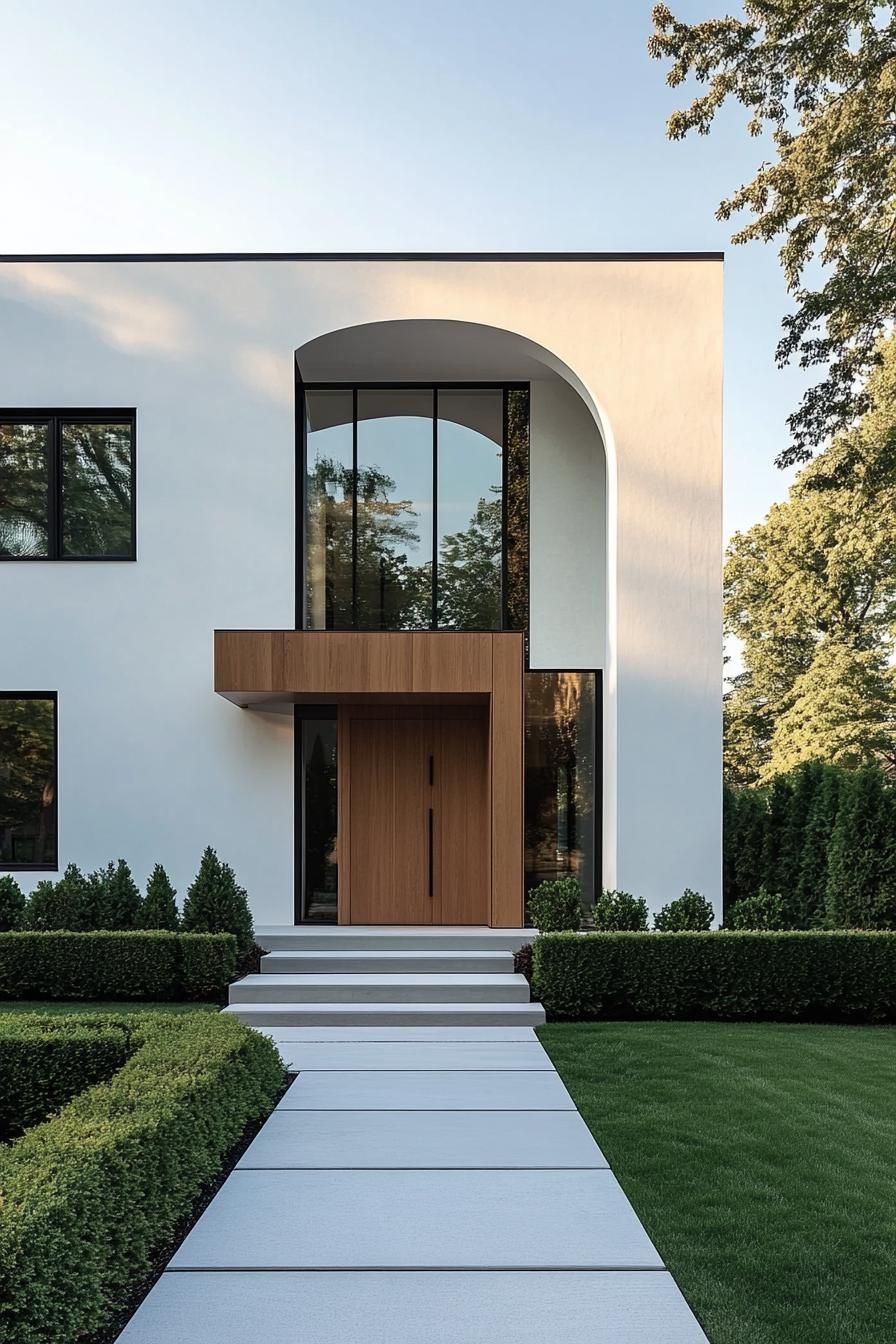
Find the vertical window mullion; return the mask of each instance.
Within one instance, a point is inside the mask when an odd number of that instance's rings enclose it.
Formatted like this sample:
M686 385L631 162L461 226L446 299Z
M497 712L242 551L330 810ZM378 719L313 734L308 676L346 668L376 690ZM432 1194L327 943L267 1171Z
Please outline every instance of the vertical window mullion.
M439 539L438 516L438 387L433 387L433 396L432 499L432 563L431 586L431 628L438 629L438 549Z
M48 550L50 559L59 559L63 557L62 536L62 443L61 419L55 416L49 423L48 446L49 459L48 466Z
M352 629L358 629L358 387L352 387L352 507L351 511L352 527L351 560L352 566L352 594L351 598L352 620Z

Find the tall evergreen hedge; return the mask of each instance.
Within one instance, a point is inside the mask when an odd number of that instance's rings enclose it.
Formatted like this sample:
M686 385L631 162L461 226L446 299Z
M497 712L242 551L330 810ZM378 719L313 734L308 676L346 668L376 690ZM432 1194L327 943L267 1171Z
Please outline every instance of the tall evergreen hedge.
M724 813L724 896L726 924L736 903L764 891L781 897L785 925L793 929L833 928L896 929L896 788L877 765L852 770L814 761L776 779L768 789L726 789Z

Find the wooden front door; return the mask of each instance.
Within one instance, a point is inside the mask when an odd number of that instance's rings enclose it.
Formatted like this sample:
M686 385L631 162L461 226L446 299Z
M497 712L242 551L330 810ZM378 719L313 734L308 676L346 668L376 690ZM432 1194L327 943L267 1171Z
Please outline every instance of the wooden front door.
M355 924L487 924L490 904L490 824L487 716L473 711L425 717L398 710L347 714L347 732L340 766L349 772L343 783L343 826L347 830L348 852L348 890L342 917Z

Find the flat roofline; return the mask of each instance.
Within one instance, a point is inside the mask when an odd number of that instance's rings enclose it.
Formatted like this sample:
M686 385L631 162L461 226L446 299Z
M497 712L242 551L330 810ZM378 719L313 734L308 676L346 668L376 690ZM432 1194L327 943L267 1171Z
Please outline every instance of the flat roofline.
M186 262L275 261L356 262L360 261L415 262L433 261L462 262L575 262L724 261L724 253L720 251L695 252L351 252L337 253L315 252L195 252L115 253L45 253L0 254L0 263L33 262Z

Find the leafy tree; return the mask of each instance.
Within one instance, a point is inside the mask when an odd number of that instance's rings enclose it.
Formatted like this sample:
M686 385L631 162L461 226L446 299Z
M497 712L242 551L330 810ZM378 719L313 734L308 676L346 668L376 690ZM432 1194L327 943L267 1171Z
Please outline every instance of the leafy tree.
M0 879L0 932L16 929L22 921L25 905L25 897L19 885L11 875L2 875Z
M807 458L836 430L849 424L868 404L864 378L879 358L877 342L896 316L896 198L893 169L893 85L896 62L896 22L892 7L873 0L743 0L744 18L723 17L690 24L677 20L666 3L654 6L649 55L671 62L666 81L675 88L692 76L707 87L688 107L673 114L666 127L670 139L680 139L692 131L707 135L719 107L731 99L747 109L749 134L771 130L774 157L718 207L717 217L725 221L742 210L753 216L732 241L783 239L779 258L796 310L785 317L777 355L781 365L796 357L804 367L829 366L789 420L793 442L778 460L784 465Z
M626 892L605 890L594 904L593 913L595 928L602 931L646 931L648 927L648 910L646 902L643 898L637 898Z
M221 860L210 846L203 853L198 874L189 888L184 903L181 928L189 932L229 932L236 936L239 956L246 956L252 949L254 942L254 931L245 890L238 885L232 868Z
M871 378L872 406L862 420L800 473L784 503L774 505L763 522L731 539L725 566L725 630L742 644L744 672L733 680L726 701L726 765L730 777L743 784L771 778L806 759L837 759L850 766L874 758L891 761L896 698L890 669L896 613L896 341L887 343L883 363Z
M683 895L663 907L654 918L654 928L661 932L706 931L711 929L715 916L713 905L700 894L690 889L685 889Z
M159 929L175 931L179 928L180 921L175 898L176 893L163 866L157 863L154 867L147 883L146 893L141 912L141 927L145 929Z
M889 772L896 772L896 684L893 669L885 664L883 655L876 650L858 650L834 644L821 645L807 672L798 677L783 703L772 733L770 764L775 769L788 772L801 763L822 758L852 768L878 760Z
M871 928L887 925L890 881L896 859L894 852L894 810L892 792L887 786L882 771L875 766L866 766L854 772L845 786L830 846L826 895L826 922L830 927Z

